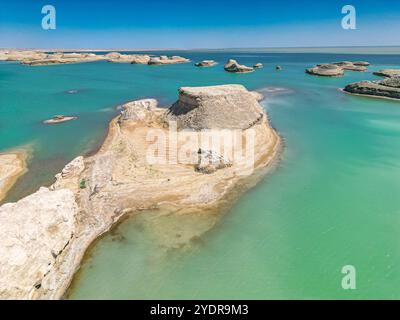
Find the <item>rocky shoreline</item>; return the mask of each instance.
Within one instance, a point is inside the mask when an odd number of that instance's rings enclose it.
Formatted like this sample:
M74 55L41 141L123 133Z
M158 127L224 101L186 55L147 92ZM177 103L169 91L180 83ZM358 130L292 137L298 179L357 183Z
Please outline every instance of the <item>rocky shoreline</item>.
M7 50L3 51L0 51L0 61L17 61L24 65L35 66L55 65L64 64L79 63L101 61L105 61L117 63L143 64L156 65L183 63L190 62L190 60L179 56L152 56L144 54L122 54L118 52L110 52L106 54L82 53L68 53L60 52L46 53L41 51L23 50Z
M75 158L57 175L55 183L49 188L43 188L15 203L6 204L0 207L0 216L2 232L0 240L0 266L3 271L0 277L0 297L4 299L60 299L66 291L88 247L102 234L110 229L116 222L127 214L149 209L163 209L181 214L186 212L215 210L240 185L258 175L262 175L275 159L280 146L280 138L270 125L267 116L258 102L262 96L248 92L241 84L209 87L188 87L179 89L179 100L168 109L159 108L156 100L150 99L139 100L124 104L122 114L110 122L108 135L99 151L92 156ZM245 134L246 146L253 145L254 151L238 159L223 155L219 151L202 146L200 150L196 143L205 130L212 136L221 129L226 134ZM167 145L166 156L158 162L149 162L149 153L158 134L165 138ZM184 159L195 162L180 161L171 150L173 145L186 151ZM184 134L185 139L181 140L172 134L175 125L179 134ZM249 172L249 162L253 167Z

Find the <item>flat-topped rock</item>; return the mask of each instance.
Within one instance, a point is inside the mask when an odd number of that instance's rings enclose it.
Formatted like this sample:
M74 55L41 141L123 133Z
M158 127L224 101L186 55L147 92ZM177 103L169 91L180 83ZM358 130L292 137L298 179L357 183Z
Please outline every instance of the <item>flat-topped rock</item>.
M253 72L254 70L254 68L239 64L236 60L232 59L229 59L224 66L224 69L229 72L236 73L246 73Z
M52 283L46 283L46 276L53 271L59 257L73 236L75 227L75 219L78 209L73 192L67 189L52 191L43 187L36 192L15 203L8 203L0 207L0 298L5 299L30 299L33 292L44 285L50 290Z
M360 62L357 64L354 63L349 61L342 61L344 62L340 62L332 63L342 68L343 70L356 71L363 72L367 70L367 67Z
M322 76L335 77L344 75L344 71L340 66L332 64L322 64L312 68L306 69L306 73L313 75Z
M263 113L255 95L254 95L241 85L219 85L221 86L198 87L183 87L179 89L179 100L169 108L168 119L177 121L179 129L189 128L195 130L221 128L234 129L245 129L250 127L262 117Z
M377 81L363 81L347 85L344 89L344 91L350 93L354 94L370 96L375 97L379 97L395 99L400 99L400 78L388 78L383 80Z
M372 73L375 75L385 77L399 77L400 75L400 69L383 69Z
M209 67L213 66L217 64L217 62L213 60L203 60L203 61L196 63L195 66L200 67Z
M353 71L362 72L367 71L367 67L370 63L363 61L354 62L348 61L342 61L326 64L319 64L312 68L306 69L306 73L313 75L322 76L328 76L332 77L341 76L344 74L344 71Z
M261 63L257 63L252 67L255 68L263 68L263 64Z

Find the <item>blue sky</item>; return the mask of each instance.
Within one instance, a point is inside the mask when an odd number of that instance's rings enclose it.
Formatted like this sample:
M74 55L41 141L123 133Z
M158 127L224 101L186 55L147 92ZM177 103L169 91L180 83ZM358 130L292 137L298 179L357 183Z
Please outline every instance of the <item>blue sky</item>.
M103 0L2 0L0 6L0 47L7 48L15 47L48 48L214 48L269 47L334 46L400 45L400 0L351 0L347 1L335 0L301 0L296 1L284 0L241 0L204 0L200 1L186 0L117 1ZM356 7L357 13L357 30L345 30L341 28L341 8L348 3ZM55 6L57 14L57 30L42 30L41 25L42 16L41 7L47 4Z

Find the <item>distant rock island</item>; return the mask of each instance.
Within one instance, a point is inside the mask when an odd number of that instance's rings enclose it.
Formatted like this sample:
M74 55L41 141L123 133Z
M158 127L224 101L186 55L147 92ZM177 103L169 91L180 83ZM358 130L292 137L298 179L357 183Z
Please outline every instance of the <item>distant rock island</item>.
M209 67L213 66L217 64L217 62L213 60L203 60L203 61L196 63L195 66L200 67Z
M33 66L54 65L61 64L78 63L100 61L106 61L118 63L144 64L155 65L181 63L189 62L191 60L178 56L174 56L170 57L164 56L155 57L144 54L122 54L118 52L112 52L105 54L83 53L67 53L61 52L47 53L39 51L25 50L5 50L0 52L0 61L19 61L21 64Z
M375 75L385 77L400 77L400 69L382 69L384 70L380 70L372 73Z
M0 206L0 299L58 299L62 297L80 264L84 254L90 244L127 213L133 213L149 209L153 210L162 209L181 214L199 212L206 214L232 202L239 194L259 181L276 157L280 146L280 138L270 124L266 114L258 102L262 95L250 92L242 85L224 85L207 87L184 87L180 89L178 101L169 108L159 108L156 99L147 99L130 102L124 105L121 114L110 122L108 134L100 150L92 156L75 158L57 175L54 184L48 188L44 187L15 203L8 203ZM221 128L224 135L240 134L246 137L245 147L254 146L253 152L246 153L239 159L207 146L199 147L197 143L205 132L213 137ZM149 153L160 136L166 139L158 141L165 144L166 157L161 157L159 162L149 162L149 154L159 158L161 152ZM179 154L190 161L177 161L177 155L170 152L174 146L185 152ZM243 138L233 140L236 147L242 147ZM246 174L250 163L253 170ZM182 135L186 139L177 139Z
M229 59L224 66L224 69L229 72L236 73L246 73L253 72L254 70L254 68L239 64L236 60L232 59Z
M349 61L343 61L341 62L336 62L328 64L319 64L312 68L306 69L306 73L313 75L319 76L334 77L343 76L345 71L355 71L362 72L367 71L367 66L369 66L369 63L364 61L351 62Z

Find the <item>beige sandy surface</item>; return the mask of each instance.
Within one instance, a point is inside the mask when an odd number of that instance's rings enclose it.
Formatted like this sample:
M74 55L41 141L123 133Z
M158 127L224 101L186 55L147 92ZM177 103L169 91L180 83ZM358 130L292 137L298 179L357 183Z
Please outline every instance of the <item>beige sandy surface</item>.
M17 151L11 151L7 153L0 153L0 201L3 200L7 193L11 188L20 176L26 172L27 168L26 169L27 152L22 150Z

